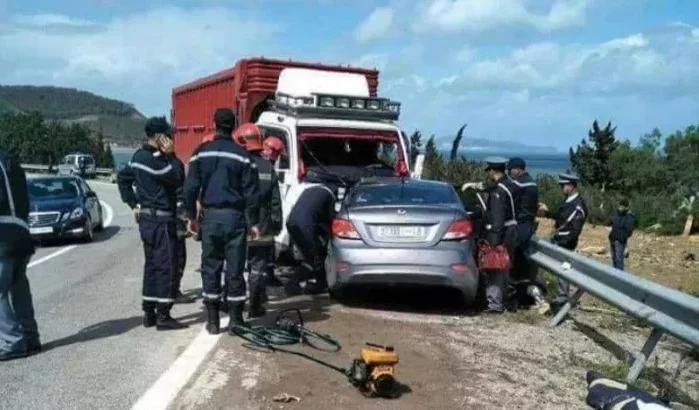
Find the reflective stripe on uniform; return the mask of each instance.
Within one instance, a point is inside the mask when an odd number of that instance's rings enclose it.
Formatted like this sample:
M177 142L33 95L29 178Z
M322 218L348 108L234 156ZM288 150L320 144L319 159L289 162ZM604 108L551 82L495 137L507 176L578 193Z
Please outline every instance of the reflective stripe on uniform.
M515 226L517 225L517 221L515 220L507 220L506 222L505 220L504 226ZM492 229L492 224L487 224L486 227L486 229Z
M271 181L272 179L272 174L270 173L259 173L259 179L262 180L266 180Z
M486 204L483 198L480 193L476 193L477 198L481 204L481 205L483 209L484 210L488 209L487 208Z
M537 186L536 182L526 182L524 183L520 182L515 179L511 179L512 182L519 187L535 187Z
M558 236L565 236L570 235L570 231L561 231L563 232L559 232L555 235Z
M154 297L144 296L141 298L145 301L161 303L173 303L174 301L174 299L170 298L160 298Z
M246 296L230 297L230 296L225 299L230 302L243 302L247 300L247 298Z
M247 158L238 154L229 152L221 151L207 151L205 152L201 152L195 155L190 158L190 162L198 160L200 158L206 158L219 157L231 159L238 161L243 163L250 164L255 168L255 164L253 163Z
M147 172L153 175L162 175L167 173L171 171L172 169L172 165L170 164L159 170L154 169L143 164L134 162L129 162L128 165L132 168L134 168L142 170Z
M511 207L511 208L513 219L516 215L516 210L512 193L511 192L507 187L507 186L502 183L498 183L498 186L505 190L509 198ZM516 226L516 222L515 220L515 224ZM506 221L506 225L507 227L507 223Z
M206 299L213 300L217 300L222 298L222 294L218 294L202 293L202 297Z

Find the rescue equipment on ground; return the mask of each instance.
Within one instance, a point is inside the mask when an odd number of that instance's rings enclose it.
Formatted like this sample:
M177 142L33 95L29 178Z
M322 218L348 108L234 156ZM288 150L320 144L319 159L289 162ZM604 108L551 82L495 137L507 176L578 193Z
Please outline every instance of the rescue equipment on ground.
M509 253L503 244L493 246L483 239L478 242L478 266L480 270L489 271L501 271L510 270L512 266Z
M395 380L395 367L400 359L392 346L383 346L367 342L365 347L361 348L359 357L353 360L349 368L345 369L314 357L304 352L283 347L298 344L311 347L318 350L329 352L337 352L341 349L341 345L329 335L316 332L305 326L302 314L299 309L294 308L281 311L272 325L238 326L233 327L233 333L246 341L243 346L257 350L272 352L281 352L296 355L324 366L344 375L352 385L367 397L397 398L400 394L399 389L400 384Z

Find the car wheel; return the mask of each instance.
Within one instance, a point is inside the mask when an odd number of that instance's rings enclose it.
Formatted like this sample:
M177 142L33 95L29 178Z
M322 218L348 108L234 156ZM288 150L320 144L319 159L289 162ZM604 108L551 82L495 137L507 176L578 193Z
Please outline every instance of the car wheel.
M84 242L88 243L93 241L94 239L94 230L93 228L91 219L88 217L84 228L85 232L83 238L83 242Z
M104 229L103 212L102 207L103 206L99 205L99 221L95 228L95 231L98 232L102 232Z

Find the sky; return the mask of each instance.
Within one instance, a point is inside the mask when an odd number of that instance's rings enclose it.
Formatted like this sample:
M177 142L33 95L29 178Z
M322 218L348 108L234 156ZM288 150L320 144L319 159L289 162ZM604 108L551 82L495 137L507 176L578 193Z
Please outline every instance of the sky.
M634 141L655 127L669 133L699 121L699 3L695 0L195 0L187 1L117 0L0 0L0 84L25 84L73 87L133 103L145 115L168 115L172 87L232 66L241 57L259 56L372 67L380 69L379 94L402 102L401 126L407 133L418 129L425 135L452 136L463 123L469 124L465 135L494 141L515 141L529 145L551 146L563 151L586 136L593 119L617 125L617 137Z

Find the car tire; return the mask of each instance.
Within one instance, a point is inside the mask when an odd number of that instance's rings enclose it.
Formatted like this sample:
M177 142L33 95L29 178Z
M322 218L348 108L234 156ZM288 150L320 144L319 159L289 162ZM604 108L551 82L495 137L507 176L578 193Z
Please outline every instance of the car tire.
M101 232L104 231L104 221L103 216L104 218L102 207L103 206L99 205L99 221L95 228L96 233L97 232Z
M82 239L84 243L89 243L93 241L94 239L94 231L90 217L88 217L85 226L85 233Z

